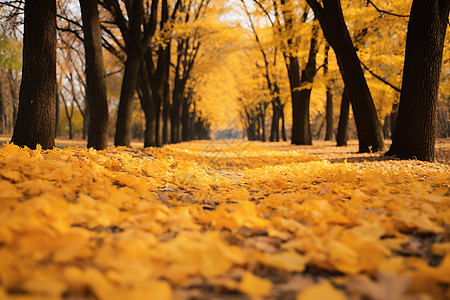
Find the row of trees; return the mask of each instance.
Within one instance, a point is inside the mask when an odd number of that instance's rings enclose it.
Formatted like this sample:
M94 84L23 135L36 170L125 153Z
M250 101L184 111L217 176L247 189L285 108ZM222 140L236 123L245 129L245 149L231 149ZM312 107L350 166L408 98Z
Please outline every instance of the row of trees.
M403 59L405 55L405 35L411 7L411 19L417 18L428 35L438 39L425 41L436 46L433 56L436 60L433 66L427 66L429 72L438 67L437 60L442 61L442 52L448 16L447 2L434 3L434 11L418 13L417 2L412 8L410 2L391 6L394 12L382 10L371 1L349 1L343 13L340 1L306 1L310 6L291 0L277 1L253 0L255 11L250 13L245 2L241 1L250 20L250 25L265 62L268 55L264 51L254 25L257 21L250 19L257 12L266 17L267 25L263 23L259 32L270 26L273 33L272 43L265 48L281 52L285 62L290 86L292 105L292 143L311 145L310 108L311 87L319 69L323 68L326 96L325 117L325 139L331 139L333 131L333 103L331 90L337 78L329 75L329 46L333 49L337 58L337 64L345 86L341 93L342 99L336 138L338 145L346 145L350 103L353 110L360 147L360 152L383 150L383 137L389 137L392 133L405 146L407 140L416 139L415 146L406 146L416 150L399 150L396 141L388 153L409 157L421 157L425 159L432 151L423 149L433 145L436 132L436 114L437 92L439 87L423 81L417 71L408 68L411 77L421 81L422 85L403 85L403 89L420 87L429 91L434 90L434 96L417 97L420 93L414 92L417 113L414 118L408 117L408 122L403 116L412 116L412 104L400 109L400 122L409 125L395 127L400 89ZM366 77L371 79L372 90L383 91L382 95L377 94L378 112L375 106ZM430 61L427 57L430 53L413 53L407 51L413 58L409 60ZM253 131L254 125L250 120L258 118L265 111L258 108L253 116L247 117L250 131ZM409 38L406 48L431 49L419 45L420 41ZM321 48L323 52L323 65L316 63L320 43L325 44ZM443 131L447 126L446 115L448 108L448 103L439 119L443 121ZM390 104L380 103L385 97L385 88L390 89ZM317 34L316 19L320 22L325 41L321 42L322 37ZM439 74L420 74L433 78L433 82L439 82ZM410 33L418 29L409 23L409 36L420 33ZM413 132L409 123L420 124ZM299 46L310 51L301 55ZM345 21L351 24L352 32L349 32ZM380 116L384 116L384 126L380 125ZM380 110L383 105L389 107L387 112ZM303 41L307 37L306 30L310 30L309 40ZM393 13L400 9L405 14ZM426 126L428 131L419 129ZM411 66L419 66L415 61ZM409 92L401 92L402 97ZM258 102L257 108L264 106ZM303 64L298 63L300 59L304 60ZM274 108L272 115L277 115ZM445 95L442 102L446 104Z
M23 6L23 1L10 1L2 3L10 9L10 16L17 15L24 9L24 75L27 68L27 49L38 53L41 46L34 41L27 42L27 35L52 45L51 53L58 48L58 61L62 55L65 59L58 66L58 80L55 94L50 90L42 89L49 95L45 98L57 99L56 104L64 104L69 126L75 103L86 122L88 147L105 148L107 139L109 113L102 48L107 50L107 56L123 73L117 112L114 141L115 145L130 146L133 117L134 99L137 94L145 117L145 146L160 146L166 143L208 136L210 124L195 112L187 84L200 48L200 36L208 33L208 28L199 25L203 20L205 9L211 9L208 1L178 1L171 3L165 0L153 1L128 1L106 0L104 1L79 1L79 8L69 1L51 1L52 11L48 14L55 24L44 23L29 25L33 17L27 17L27 3ZM20 130L17 124L12 140L21 144L28 140L28 145L32 147L36 142L29 137L37 134ZM66 53L84 53L85 63L73 65L73 56ZM20 105L25 111L37 113L34 119L40 119L41 114L26 102ZM85 92L85 102L81 106L74 92L77 87ZM54 102L41 105L51 105L47 117L57 116L61 109L55 107ZM42 144L44 148L52 144L52 136L42 131L42 135L48 136L48 141ZM31 77L36 76L43 69L33 65ZM80 78L78 69L85 68L85 78ZM55 127L43 123L39 125L48 130ZM19 112L19 119L33 117ZM22 88L26 87L27 79L25 75L22 80ZM40 76L41 80L53 85L47 78ZM74 77L77 77L77 86L73 87ZM79 49L79 40L84 45L84 49ZM67 89L66 85L72 85L72 93ZM53 61L54 57L50 55L46 57ZM45 74L54 78L50 72ZM35 16L38 20L44 16ZM53 69L54 63L48 67ZM30 64L35 60L31 57ZM50 36L55 40L49 41ZM71 98L67 101L64 96ZM56 31L50 31L50 27Z
M137 93L146 120L144 146L153 146L206 136L211 123L206 112L217 114L211 101L208 108L204 99L213 93L204 86L211 86L212 78L205 79L205 74L224 75L224 71L211 71L228 59L214 51L224 54L224 49L242 59L246 54L255 65L244 64L246 75L251 77L252 89L246 84L234 84L235 94L228 96L236 98L249 139L266 139L266 112L271 109L270 142L286 138L286 123L292 122L292 143L297 144L311 144L312 137L310 121L311 92L318 69L323 68L326 90L326 137L330 140L333 130L333 92L339 79L335 75L339 69L344 85L338 131L338 144L345 144L345 131L351 103L361 152L383 150L383 133L377 110L365 76L369 73L384 85L398 91L397 82L368 68L359 56L373 57L372 36L382 36L385 31L370 29L366 21L352 23L352 33L348 29L346 22L350 9L343 11L340 0L307 1L279 0L240 1L249 25L238 31L255 41L250 47L247 39L241 46L233 42L213 44L210 37L222 31L210 24L206 11L214 11L216 22L225 15L217 13L217 7L227 7L223 2L206 1L128 0L79 1L82 21L56 8L56 1L44 0L47 4L36 10L31 1L25 3L23 71L19 100L19 110L12 141L18 144L33 147L39 142L45 149L53 146L58 86L65 85L56 81L56 28L79 39L84 45L86 78L85 82L88 146L103 149L106 145L109 115L102 47L123 71L115 130L115 145L130 146L134 100ZM449 10L449 0L433 0L432 6L421 0L414 0L409 17L404 69L398 117L389 154L433 160L436 126L436 106L443 49ZM380 20L390 13L380 9L371 1L363 1L378 11ZM282 56L285 70L282 76L277 61L278 54ZM9 1L8 5L16 10L21 8L22 1ZM264 42L268 32L273 38L272 45ZM291 121L284 110L290 105L292 110ZM242 75L232 70L228 74L242 79ZM255 51L260 53L261 60L252 60ZM317 68L317 56L322 58L323 64ZM205 71L194 67L202 64L208 67ZM233 28L234 21L227 21L227 29ZM389 70L389 64L385 62L379 68ZM358 4L354 1L348 3L348 8ZM321 42L320 27L326 42ZM72 3L65 8L74 9ZM217 81L213 88L221 87ZM391 35L401 35L398 30ZM229 106L224 105L225 114Z

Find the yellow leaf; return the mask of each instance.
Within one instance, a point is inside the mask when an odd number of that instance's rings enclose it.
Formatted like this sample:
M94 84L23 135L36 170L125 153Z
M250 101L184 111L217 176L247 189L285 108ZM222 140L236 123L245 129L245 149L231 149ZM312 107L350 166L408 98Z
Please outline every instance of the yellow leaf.
M41 275L38 275L26 280L22 286L24 290L30 293L35 294L47 296L55 296L53 297L59 296L63 293L66 288L66 284L56 279Z
M446 243L434 243L431 250L434 255L438 255L443 256L450 253L450 242L446 242Z
M242 277L241 281L239 284L239 288L242 292L252 296L264 296L269 295L273 285L271 281L256 276L249 272L246 272Z
M304 271L306 263L309 261L309 258L301 255L293 251L289 251L287 252L278 253L272 254L261 254L257 255L257 258L261 263L278 268L289 271L295 271L300 272Z
M9 170L1 170L0 172L0 176L7 180L9 180L13 182L19 182L21 179L21 173L17 171Z
M336 300L345 300L347 299L346 295L342 292L333 287L328 281L324 281L324 282L308 287L298 294L296 298L298 300Z
M339 271L350 274L356 274L360 269L358 262L358 254L352 249L348 246L336 240L333 240L328 243L329 254L330 256L330 261Z

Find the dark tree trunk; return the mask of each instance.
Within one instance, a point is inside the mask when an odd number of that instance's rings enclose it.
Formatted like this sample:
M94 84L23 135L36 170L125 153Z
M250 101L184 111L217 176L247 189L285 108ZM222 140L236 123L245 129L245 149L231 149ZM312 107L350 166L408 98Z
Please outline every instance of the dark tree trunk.
M189 90L183 102L182 115L182 141L186 141L189 139L190 125L190 109L192 97L192 92L193 91Z
M4 134L5 129L4 122L4 104L3 91L2 82L0 78L0 134Z
M289 63L288 74L290 86L292 106L292 129L291 136L292 144L297 144L299 140L299 131L298 129L299 125L299 121L296 117L299 115L300 105L300 92L298 89L300 86L300 69L298 59L298 57L288 57Z
M338 127L337 134L336 138L337 146L347 146L348 134L349 111L350 107L350 103L346 87L344 87L341 104L340 114Z
M390 115L391 135L390 134L392 140L393 133L395 132L395 130L396 124L398 112L398 103L394 103L393 106L392 111Z
M392 139L392 135L395 130L395 125L397 117L398 109L398 103L394 103L392 106L392 110L391 110L390 114L386 115L385 120L385 122L383 126L383 132L385 139Z
M24 37L23 46L23 57L22 80L20 89L18 114L11 142L20 146L27 146L33 149L39 144L45 149L53 148L55 144L55 130L56 66L56 0L42 0L40 1L27 1L25 5Z
M404 159L415 158L426 161L434 161L436 130L436 105L438 93L444 43L450 7L450 0L414 0L411 9L407 35L403 79L396 126L391 147L386 155L395 155Z
M145 65L146 65L144 61L142 61L140 67L138 83L139 91L140 91L139 96L141 102L141 106L144 112L145 116L145 120L144 147L152 147L156 146L156 125L157 119L155 111L154 99L153 96L147 71Z
M69 132L69 139L72 140L73 138L73 125L72 121L74 109L73 102L72 105L70 107L70 111L67 103L65 100L63 95L61 95L64 105L66 116L68 122Z
M170 135L171 130L170 111L171 104L170 101L170 89L169 82L166 82L164 86L164 96L163 107L162 116L163 120L162 137L162 145L167 144L169 143L171 138Z
M59 126L58 127L60 116L60 100L59 98L58 87L57 90L55 97L55 138L60 135Z
M297 102L295 106L296 110L293 109L293 138L292 143L299 145L312 145L312 140L310 124L310 103L311 87L301 89L298 96L295 100ZM316 72L316 57L318 50L317 40L318 34L318 25L314 22L312 30L312 35L310 43L310 47L308 61L303 71L302 69L301 81L300 85L312 85ZM293 107L294 109L294 102Z
M9 89L12 101L12 109L13 107L12 116L12 126L14 127L16 123L18 111L18 104L17 85L16 80L17 82L17 78L14 74L12 69L8 69L8 77Z
M338 63L354 112L355 121L358 133L359 145L359 152L367 152L383 150L384 145L381 127L373 101L359 61L358 57L343 16L340 0L323 0L323 7L315 0L307 0L308 4L313 8L315 14L319 20L325 37L327 41L333 49L337 57Z
M383 133L384 139L389 139L391 138L390 125L391 127L390 120L390 115L386 115L384 119L383 129Z
M263 104L259 104L259 112L260 126L261 132L260 139L262 142L266 142L266 127L265 123L266 111L266 105L265 103Z
M326 129L325 140L329 141L333 139L333 128L334 130L333 123L333 97L331 92L330 91L329 87L327 87L326 96Z
M103 149L107 147L108 116L108 108L102 48L99 15L97 1L87 0L80 0L83 26L86 67L86 98L89 115L89 121L85 120L84 123L88 122L88 135L87 148L92 147L98 150Z
M330 46L327 43L325 47L324 69L324 75L326 82L327 80L326 89L326 127L325 140L329 141L333 139L333 128L334 130L333 121L333 96L331 92L330 81L330 80L326 78L328 74L328 58Z
M275 99L271 101L272 107L272 115L271 130L270 134L269 139L270 142L279 141L279 134L280 128L279 130L280 113L280 109L278 105L279 99Z
M166 42L165 48L160 48L159 52L158 65L159 88L158 92L160 96L160 108L162 111L160 128L158 133L161 132L160 143L161 146L168 143L170 139L169 135L170 131L170 87L169 82L171 55L171 39L169 38ZM167 0L162 0L162 11L161 23L160 27L163 28L168 25L169 15L169 6Z
M286 131L285 124L284 106L284 103L281 108L281 129L282 139L283 141L287 141Z
M174 89L173 96L170 119L171 123L170 130L171 128L170 136L171 134L171 142L173 143L177 143L181 141L181 125L183 101L182 100L182 95L179 90L178 86L177 85Z
M141 39L141 25L143 10L143 0L134 0L131 9L128 40L126 44L127 50L127 57L121 91L116 127L115 140L114 142L115 146L130 146L131 140L132 112L132 108L138 76L140 63L142 58Z

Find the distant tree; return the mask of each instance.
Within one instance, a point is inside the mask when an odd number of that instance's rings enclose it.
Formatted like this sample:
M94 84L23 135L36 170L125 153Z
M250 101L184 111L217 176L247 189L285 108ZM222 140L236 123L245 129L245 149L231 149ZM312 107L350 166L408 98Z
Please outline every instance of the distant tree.
M132 112L132 102L134 98L139 73L139 69L143 53L141 42L141 28L143 17L143 0L137 0L135 1L127 1L129 9L129 25L128 32L124 37L126 42L127 52L127 58L125 64L124 79L123 79L120 99L116 127L115 140L114 142L115 146L130 146L131 142L131 128L132 124L131 120Z
M45 149L53 148L55 140L56 72L56 0L44 0L40 1L26 1L25 8L22 81L20 89L18 114L11 142L21 146L27 146L33 149L39 144Z
M80 0L81 11L82 15L86 64L86 97L89 114L88 137L87 147L92 147L99 150L107 147L108 121L108 105L107 101L105 77L102 48L100 25L97 1L87 0Z
M337 133L336 138L337 146L345 146L347 145L348 137L348 127L349 117L350 103L348 95L347 89L345 86L343 91L341 103L339 120Z
M436 105L437 101L444 43L450 8L450 0L414 0L411 9L407 36L403 77L399 108L392 144L386 155L395 155L401 158L416 158L421 160L434 161L436 126Z
M348 95L354 111L355 122L357 127L359 143L359 152L363 152L378 151L383 149L383 139L381 127L371 95L354 46L344 19L340 0L324 0L322 5L316 0L306 0L312 8L321 25L325 37L328 42L335 52L345 85L348 91Z
M318 38L319 26L315 20L312 27L312 33L310 41L310 48L307 62L305 67L301 72L301 77L300 81L301 89L297 98L293 98L292 105L293 118L292 131L292 144L301 145L312 145L312 139L310 121L310 102L312 86L317 70L316 65L316 57L318 50Z
M333 128L334 130L333 123L333 95L331 92L330 84L327 80L326 89L326 129L325 140L332 140L333 138ZM329 51L330 47L329 44L326 44L325 49L325 54L323 67L324 71L324 77L326 77L328 73L328 61Z
M5 129L4 122L5 109L4 108L4 102L3 91L1 77L0 79L0 134L3 134Z

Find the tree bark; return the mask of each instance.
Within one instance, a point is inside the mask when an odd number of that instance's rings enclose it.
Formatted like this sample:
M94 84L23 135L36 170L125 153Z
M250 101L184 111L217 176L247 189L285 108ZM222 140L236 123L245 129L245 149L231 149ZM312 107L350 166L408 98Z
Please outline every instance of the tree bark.
M347 146L348 136L348 127L349 117L350 103L348 95L348 92L346 87L344 87L341 104L340 114L338 127L337 134L336 138L337 146Z
M170 109L170 89L169 82L167 81L164 86L164 98L162 116L163 123L162 134L162 145L167 144L170 142L171 138L170 134L171 130Z
M326 127L325 140L328 141L333 139L333 128L334 130L333 121L333 96L331 92L330 81L330 80L326 78L328 74L328 58L330 46L327 43L325 47L324 69L324 76L327 83L326 86Z
M307 0L308 4L311 6L321 25L325 37L327 41L333 49L337 57L338 63L354 112L355 121L358 133L359 145L359 152L370 152L383 150L384 145L382 131L375 107L356 52L343 16L340 0L323 0L323 6L316 0Z
M134 99L136 86L138 78L139 68L142 59L141 36L141 24L143 12L143 0L134 0L132 4L130 16L128 40L126 44L127 50L127 57L121 91L116 127L115 140L114 142L115 146L125 146L129 147L131 143L132 109L132 103Z
M152 147L157 146L156 139L156 125L157 119L155 110L154 99L152 92L148 75L145 65L146 65L145 61L142 61L140 67L138 85L140 91L139 96L141 103L145 116L146 126L145 124L144 143L144 147Z
M436 105L437 101L444 43L450 7L450 0L414 0L411 9L407 35L403 77L399 108L392 144L386 155L395 155L403 159L415 158L426 161L433 161L435 153L436 123Z
M19 107L18 114L11 142L20 146L27 146L33 149L39 144L45 149L50 149L54 147L55 143L56 65L56 0L43 0L41 1L26 1L25 8L22 79L19 97Z
M4 123L5 125L4 118L4 104L3 91L2 82L0 78L0 134L4 134L5 128Z
M287 141L286 131L285 124L284 106L284 103L281 108L281 131L282 139L283 141Z
M98 150L103 149L107 147L108 119L108 108L102 48L99 15L97 1L87 0L80 0L83 27L86 67L85 71L86 75L86 99L89 113L88 130L88 135L87 148L93 147Z
M58 90L58 86L56 90L55 101L55 138L59 136L60 134L59 126L60 112L60 102Z
M299 95L294 100L298 103L295 103L295 113L294 110L294 102L293 105L293 136L292 143L298 145L312 145L312 140L310 124L310 98L312 87L304 87L299 91ZM300 87L306 85L310 85L313 83L316 72L316 57L318 50L317 40L318 36L318 26L314 22L312 29L312 34L310 42L310 47L308 61L303 71L302 69Z
M299 139L299 132L297 129L299 125L298 121L296 116L298 116L300 107L299 105L300 101L300 92L298 89L300 86L300 69L298 59L298 57L288 57L289 63L288 74L290 86L292 107L292 119L293 123L292 126L291 138L292 144L297 144Z
M279 97L277 94L274 99L271 101L272 107L272 115L271 130L269 138L270 143L271 142L278 142L280 138L279 136L280 126L280 108L279 104L280 102Z

